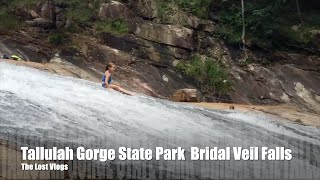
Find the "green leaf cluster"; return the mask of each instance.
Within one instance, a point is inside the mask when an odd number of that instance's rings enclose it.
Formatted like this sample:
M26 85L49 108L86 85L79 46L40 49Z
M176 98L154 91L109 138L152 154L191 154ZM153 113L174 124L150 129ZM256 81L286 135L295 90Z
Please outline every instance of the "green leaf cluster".
M158 10L159 18L165 21L169 19L170 17L176 13L175 7L177 7L181 10L192 14L193 15L203 19L208 19L209 10L209 6L211 2L211 0L159 0L157 1L158 5Z
M67 37L65 34L61 33L60 33L54 32L56 33L51 33L48 37L48 42L51 44L56 46L66 43L68 38Z
M96 22L96 30L100 32L105 32L110 33L117 36L123 35L128 33L128 27L127 23L125 19L120 18L120 19L113 20L109 20L101 21Z
M300 46L307 46L311 44L314 37L312 31L320 28L320 13L309 9L305 11L302 11L304 24L301 24L295 1L291 0L283 1L285 0L262 0L258 1L254 0L245 0L245 15L246 37L248 43L263 48L281 48L291 44L297 44ZM213 0L213 6L215 6L217 10L216 14L220 25L218 35L222 38L226 40L231 44L237 45L241 42L242 26L241 5L241 1L233 0L224 1L218 0ZM300 1L301 6L304 7L302 1Z
M177 69L181 71L196 81L203 92L205 92L209 94L224 95L228 93L231 90L232 86L227 69L217 63L214 59L196 54L191 57L191 61L186 63L181 62L177 65Z

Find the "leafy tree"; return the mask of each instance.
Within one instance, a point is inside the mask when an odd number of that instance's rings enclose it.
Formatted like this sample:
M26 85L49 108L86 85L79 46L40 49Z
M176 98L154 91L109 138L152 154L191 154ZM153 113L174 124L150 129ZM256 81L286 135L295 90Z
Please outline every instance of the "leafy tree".
M280 48L289 46L293 44L303 47L311 45L312 41L311 32L320 27L319 18L318 19L319 11L314 7L307 6L307 2L303 3L297 0L262 0L258 1L252 0L241 1L233 0L224 1L218 0L213 0L213 6L218 7L216 12L217 18L221 27L218 33L221 38L225 39L230 43L236 45L240 43L244 44L257 46L263 48ZM301 7L309 8L308 12L302 11ZM243 35L245 35L245 43L243 43ZM243 20L245 14L245 22ZM299 28L292 28L295 26ZM306 14L303 17L302 14Z

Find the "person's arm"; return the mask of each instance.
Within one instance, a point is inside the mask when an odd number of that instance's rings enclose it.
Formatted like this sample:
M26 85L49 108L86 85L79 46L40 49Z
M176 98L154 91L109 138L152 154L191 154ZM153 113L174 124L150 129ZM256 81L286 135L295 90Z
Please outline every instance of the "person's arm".
M110 73L109 72L105 72L105 77L106 75L105 82L107 89L109 85L108 82L110 77Z

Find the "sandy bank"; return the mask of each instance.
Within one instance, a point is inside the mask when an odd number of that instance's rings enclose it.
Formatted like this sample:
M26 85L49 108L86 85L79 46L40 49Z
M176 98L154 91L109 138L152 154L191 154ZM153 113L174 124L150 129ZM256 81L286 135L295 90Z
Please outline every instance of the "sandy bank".
M286 119L295 123L312 126L320 127L320 115L318 114L307 112L300 109L292 105L288 105L284 104L284 105L271 106L249 105L236 104L216 103L190 103L194 106L200 107L208 109L230 110L233 106L235 110L239 110L245 112L251 111L262 112L276 116Z

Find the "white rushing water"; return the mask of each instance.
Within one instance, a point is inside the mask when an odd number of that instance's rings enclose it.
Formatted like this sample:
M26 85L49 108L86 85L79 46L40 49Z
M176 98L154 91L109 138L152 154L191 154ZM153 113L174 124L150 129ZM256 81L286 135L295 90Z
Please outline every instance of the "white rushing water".
M150 146L158 146L165 142L169 147L188 146L240 146L244 147L257 146L287 146L295 150L302 150L296 143L289 144L292 139L306 142L319 148L320 142L320 132L318 128L292 124L280 121L264 114L244 113L233 111L212 111L148 97L140 96L127 96L116 92L103 89L100 84L72 78L55 75L29 68L12 65L0 61L0 135L8 134L30 135L39 137L45 140L57 141L63 143L83 141L92 143L97 140L108 139L109 143L120 143L119 139L126 141L137 141L147 137L152 141ZM315 152L312 156L319 157L319 152ZM99 147L99 143L94 145Z

